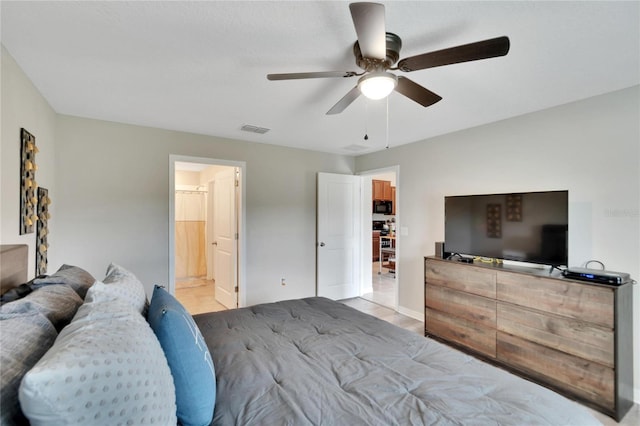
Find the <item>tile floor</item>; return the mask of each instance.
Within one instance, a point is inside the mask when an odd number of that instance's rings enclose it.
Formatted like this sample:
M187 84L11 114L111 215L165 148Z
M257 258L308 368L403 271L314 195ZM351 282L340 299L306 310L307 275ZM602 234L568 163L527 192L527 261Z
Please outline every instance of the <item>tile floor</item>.
M413 331L421 335L424 335L424 326L423 322L398 313L392 309L381 305L378 303L369 301L362 298L351 298L349 299L339 301L360 311L376 317L408 330Z
M382 268L382 273L378 274L379 270L379 262L373 262L372 267L372 278L373 292L365 293L361 297L369 301L394 309L396 305L396 283L395 274L390 272L387 268Z
M176 280L176 287L175 296L185 307L190 314L194 315L202 313L226 310L226 307L215 300L215 284L213 280L208 280L200 278L193 278L195 279Z

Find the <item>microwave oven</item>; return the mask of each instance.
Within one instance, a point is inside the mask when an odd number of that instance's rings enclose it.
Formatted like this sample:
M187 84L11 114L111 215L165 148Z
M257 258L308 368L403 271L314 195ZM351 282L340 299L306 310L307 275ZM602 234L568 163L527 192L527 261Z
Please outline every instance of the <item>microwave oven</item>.
M377 200L373 200L373 213L383 214L387 214L388 215L392 214L392 201Z

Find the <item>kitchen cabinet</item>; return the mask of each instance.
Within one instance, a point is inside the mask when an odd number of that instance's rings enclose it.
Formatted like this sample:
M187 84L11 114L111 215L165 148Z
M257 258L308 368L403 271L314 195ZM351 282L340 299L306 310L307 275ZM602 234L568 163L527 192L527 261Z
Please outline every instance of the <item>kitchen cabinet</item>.
M372 242L373 252L372 261L375 262L379 260L380 256L380 231L373 231Z
M393 201L392 200L391 181L375 180L375 178L372 182L373 196L373 200Z
M396 188L395 186L391 186L391 192L392 210L392 215L395 215L396 213Z

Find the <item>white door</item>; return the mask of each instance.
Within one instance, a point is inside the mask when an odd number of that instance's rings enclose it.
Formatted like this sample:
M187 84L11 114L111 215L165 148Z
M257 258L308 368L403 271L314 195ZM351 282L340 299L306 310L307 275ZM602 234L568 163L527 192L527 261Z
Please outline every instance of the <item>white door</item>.
M359 296L359 275L360 197L361 180L360 176L318 173L317 260L317 295L335 300Z
M213 203L215 197L214 194L215 189L214 186L214 180L208 182L207 189L207 197L206 220L205 224L206 228L207 254L206 252L207 260L207 280L215 280L214 262L215 254L214 246L212 243L215 241L213 221L213 214L214 210Z
M229 167L215 175L214 185L213 218L214 240L212 244L214 248L215 296L217 301L229 309L237 307L237 293L236 289L237 277L237 245L236 186L236 173L234 168Z

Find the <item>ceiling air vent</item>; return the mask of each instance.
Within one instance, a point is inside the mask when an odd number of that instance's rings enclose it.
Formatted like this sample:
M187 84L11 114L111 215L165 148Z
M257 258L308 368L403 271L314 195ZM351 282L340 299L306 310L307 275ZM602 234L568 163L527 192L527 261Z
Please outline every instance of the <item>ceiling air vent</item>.
M242 131L250 132L259 134L263 134L267 133L270 129L267 128L250 125L244 124L241 128Z
M353 144L343 147L344 150L355 152L360 152L368 149L368 147L366 146L356 144Z

